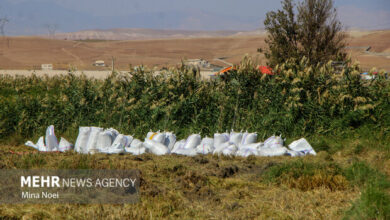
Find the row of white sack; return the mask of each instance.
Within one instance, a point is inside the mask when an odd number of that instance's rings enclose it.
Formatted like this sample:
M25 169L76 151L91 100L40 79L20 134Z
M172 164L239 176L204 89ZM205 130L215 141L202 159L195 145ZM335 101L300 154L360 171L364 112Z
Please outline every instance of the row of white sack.
M203 140L199 134L192 134L185 140L176 141L176 136L171 132L149 132L146 136L144 142L129 135L122 135L116 130L111 128L106 130L96 127L80 127L78 137L75 144L75 151L83 154L92 153L130 153L135 155L139 155L148 152L158 155L173 154L192 156L199 154L205 154L214 153L212 154L234 155L246 157L251 155L260 156L278 156L282 155L301 156L308 154L317 154L307 141L303 138L291 143L288 148L283 146L284 142L280 136L273 136L269 138L264 142L257 142L257 134L245 132L218 133L214 134L214 138L205 137ZM43 142L43 137L41 137L35 146L30 140L26 145L31 146L41 151L64 151L72 148L71 144L62 138L58 145L53 126L49 126L46 133L46 146Z
M177 141L174 145L172 141L168 141L167 139L174 140L175 136L169 132L149 132L143 144L138 146L131 146L130 149L125 149L126 151L134 154L138 154L144 152L149 152L157 155L172 154L176 154L190 156L194 156L198 154L203 154L234 155L246 157L251 155L258 156L280 156L284 155L297 156L301 156L309 154L316 155L316 153L306 139L302 138L293 142L288 146L289 148L284 147L284 140L279 136L273 136L262 142L257 142L257 134L245 132L245 133L231 131L231 133L216 133L213 138L206 137L202 139L199 134L192 134L185 140Z

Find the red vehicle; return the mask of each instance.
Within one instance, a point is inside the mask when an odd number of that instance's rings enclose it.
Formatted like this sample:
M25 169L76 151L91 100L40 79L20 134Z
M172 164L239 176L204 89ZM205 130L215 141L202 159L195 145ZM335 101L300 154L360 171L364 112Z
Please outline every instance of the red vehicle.
M273 72L271 67L267 66L258 66L259 71L263 74L271 75L275 75Z
M236 69L232 66L225 68L218 72L213 75L222 75L227 72L231 70Z

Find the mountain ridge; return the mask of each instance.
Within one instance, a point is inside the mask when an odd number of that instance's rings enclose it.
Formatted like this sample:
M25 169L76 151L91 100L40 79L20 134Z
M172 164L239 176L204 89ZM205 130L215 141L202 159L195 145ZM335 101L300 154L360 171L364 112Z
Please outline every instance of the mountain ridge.
M260 29L252 31L237 31L231 30L209 31L182 30L160 29L132 28L115 28L111 29L94 29L78 31L74 32L60 33L55 34L54 39L79 40L149 40L154 39L195 38L222 37L249 36L263 35L265 32L264 30Z

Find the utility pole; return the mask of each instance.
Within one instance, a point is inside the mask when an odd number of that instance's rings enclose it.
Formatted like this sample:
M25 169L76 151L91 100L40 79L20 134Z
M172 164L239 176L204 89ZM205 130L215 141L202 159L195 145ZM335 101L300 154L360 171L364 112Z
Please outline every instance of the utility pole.
M115 68L115 59L112 55L112 72L114 72Z
M2 37L5 37L5 32L4 28L7 23L9 23L9 21L7 17L2 17L4 18L0 18L0 33ZM10 39L8 38L6 38L7 47L9 48L10 46Z
M48 35L49 37L54 39L56 31L58 27L58 25L56 24L45 24L44 26L46 27L48 31Z
M0 18L0 33L3 37L5 34L4 28L5 26L9 21L7 18L8 17L3 17L5 18Z

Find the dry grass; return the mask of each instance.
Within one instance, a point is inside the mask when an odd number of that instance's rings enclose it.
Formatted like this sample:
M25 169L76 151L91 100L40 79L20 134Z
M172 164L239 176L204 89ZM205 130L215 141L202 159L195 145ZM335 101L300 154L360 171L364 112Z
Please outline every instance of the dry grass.
M97 169L140 169L142 173L141 188L141 201L134 205L0 205L0 216L12 218L37 219L45 218L54 219L77 219L89 217L95 219L105 218L114 219L174 218L187 219L201 219L205 218L226 219L270 218L285 219L337 219L342 217L353 201L359 197L359 189L343 181L343 187L330 188L322 184L315 185L309 180L311 185L304 190L289 184L276 184L263 181L263 174L276 165L299 161L299 158L279 157L270 158L264 157L252 157L246 158L236 157L196 156L198 157L142 155L138 157L127 155L96 155L88 156L71 153L59 154L28 154L20 155L10 153L8 150L30 152L34 151L23 146L17 147L8 147L4 146L0 148L0 168L39 168L44 167L70 169L90 168ZM331 163L332 157L321 156L303 158L304 163ZM307 180L299 179L301 185L307 184ZM349 158L344 157L342 161L347 162ZM335 154L335 160L339 160ZM319 181L331 181L323 179Z

